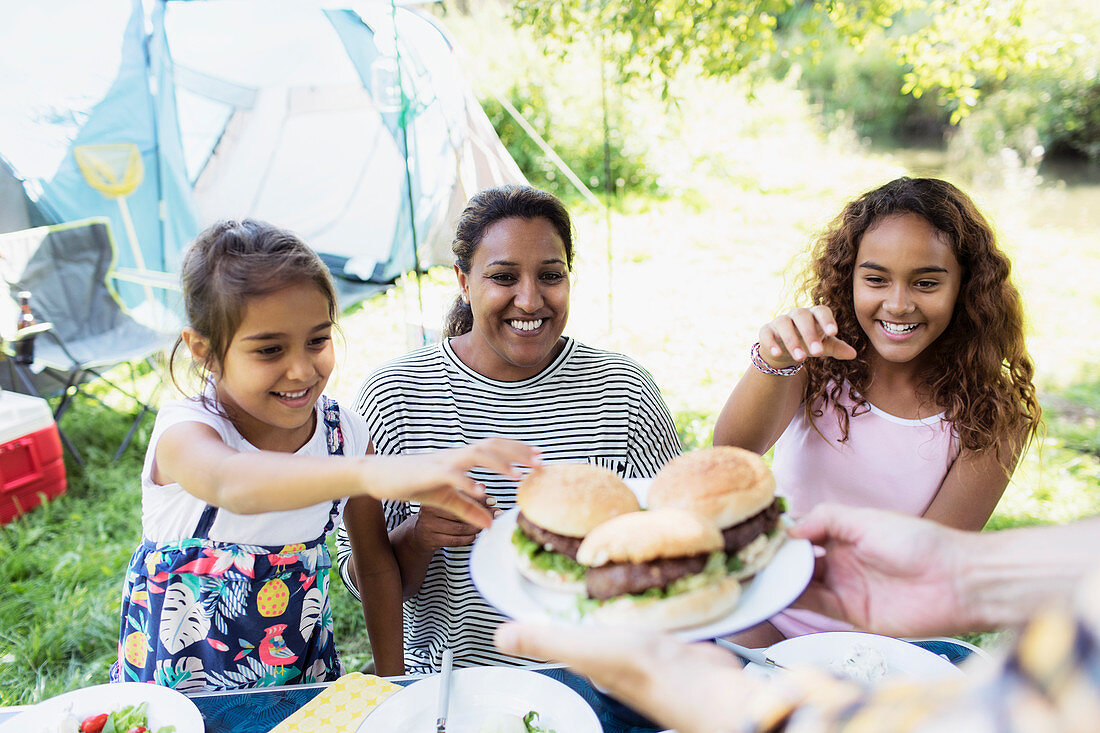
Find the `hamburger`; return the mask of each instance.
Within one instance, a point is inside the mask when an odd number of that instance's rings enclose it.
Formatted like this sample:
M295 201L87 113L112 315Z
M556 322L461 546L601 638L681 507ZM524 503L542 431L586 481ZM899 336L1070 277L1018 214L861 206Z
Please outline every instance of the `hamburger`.
M785 509L783 499L775 497L775 482L771 471L758 454L736 447L712 447L683 454L666 463L653 480L648 496L648 508L678 508L694 511L713 520L721 531L730 571L740 579L751 577L769 562L786 537L786 523L782 516Z
M583 611L601 623L665 630L696 626L724 616L736 608L740 595L740 584L727 570L720 531L710 520L690 511L670 508L631 513L613 518L593 529L579 546L577 561L588 567L585 584L586 599L580 604Z
M596 526L618 515L641 510L636 496L616 474L607 469L589 464L566 463L545 465L529 473L519 484L516 499L519 510L516 526L511 539L516 552L519 571L524 577L542 586L579 593L583 591L585 568L577 562L577 552L583 538Z

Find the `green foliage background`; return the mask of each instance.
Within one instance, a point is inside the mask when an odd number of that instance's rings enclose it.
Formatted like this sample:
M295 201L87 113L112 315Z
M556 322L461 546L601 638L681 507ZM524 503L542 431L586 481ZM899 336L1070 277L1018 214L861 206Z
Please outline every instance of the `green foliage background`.
M634 92L676 102L686 77L744 78L753 86L764 78L793 78L818 107L825 124L881 140L933 138L952 143L953 155L978 168L1008 149L1025 165L1036 167L1046 154L1100 159L1100 7L1090 0L987 0L978 4L944 0L860 0L849 3L779 0L723 0L719 2L619 0L595 3L584 0L520 0L511 11L512 21L530 44L562 63L582 58L628 94ZM562 141L566 161L588 170L588 159L568 143L568 132ZM525 142L508 137L509 148L521 153ZM519 72L520 78L564 78ZM645 170L647 161L634 158L629 165ZM629 190L633 178L618 176ZM631 139L629 127L620 139ZM544 182L536 172L531 180Z

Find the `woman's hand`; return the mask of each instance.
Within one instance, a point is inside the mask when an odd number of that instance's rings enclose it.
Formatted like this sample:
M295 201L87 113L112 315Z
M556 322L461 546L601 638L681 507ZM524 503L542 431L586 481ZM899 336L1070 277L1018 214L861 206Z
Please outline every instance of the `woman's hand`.
M426 522L426 533L418 533L418 538L464 538L470 534L463 523L482 529L489 527L493 517L483 488L466 474L476 466L513 478L521 476L515 465L534 466L539 464L538 451L518 441L497 438L477 442L468 446L427 453L368 457L370 464L383 470L372 472L368 482L368 494L380 500L411 500L443 511L427 513L421 521Z
M814 578L795 605L847 620L866 630L897 636L931 636L1009 627L1022 623L1045 605L1069 598L1088 574L1096 569L1100 550L1100 518L1083 519L1066 525L1020 528L983 533L953 529L932 521L880 510L825 504L818 506L789 531L791 536L806 538L825 549Z
M495 644L503 653L533 659L563 662L617 699L664 726L673 727L682 733L698 733L734 729L751 708L750 701L759 694L762 682L741 673L741 666L735 656L709 643L687 644L665 634L626 628L582 628L523 623L505 623L495 632Z
M684 733L733 730L746 708L746 702L760 682L741 674L737 658L712 644L685 644L668 635L625 628L583 628L521 623L507 623L497 628L495 639L496 647L506 654L534 659L549 659L561 661L617 699L659 723Z
M855 359L857 353L853 347L836 337L838 327L830 307L819 305L811 308L795 308L764 325L759 332L760 356L771 366L778 369L795 365L811 357L829 357L845 360Z
M975 535L948 528L934 522L880 510L824 504L818 506L789 531L791 536L808 539L825 550L811 582L795 605L848 621L860 628L880 633L899 636L935 635L968 630L968 614L961 601L958 587L965 556L971 553L970 542Z
M472 544L484 526L471 520L463 521L462 517L449 511L430 506L422 505L418 513L413 516L410 539L420 551L431 553L442 547L458 547ZM486 511L490 512L490 516L495 516L499 511L492 509L496 499L487 495L482 485L477 485L473 491L465 495L476 501Z

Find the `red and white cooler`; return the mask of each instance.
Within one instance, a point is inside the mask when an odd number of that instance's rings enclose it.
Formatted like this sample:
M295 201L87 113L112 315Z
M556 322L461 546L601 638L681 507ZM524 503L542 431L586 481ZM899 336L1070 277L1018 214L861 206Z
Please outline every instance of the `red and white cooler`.
M0 390L0 524L5 524L36 507L45 500L57 497L67 489L66 475L59 435L49 404L41 398L8 391Z

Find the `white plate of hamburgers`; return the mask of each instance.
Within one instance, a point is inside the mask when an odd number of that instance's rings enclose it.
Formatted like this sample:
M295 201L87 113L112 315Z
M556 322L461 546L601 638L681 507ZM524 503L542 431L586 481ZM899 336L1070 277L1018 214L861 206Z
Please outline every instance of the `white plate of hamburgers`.
M710 639L748 629L787 607L800 595L812 576L814 559L810 542L788 538L781 502L776 499L771 471L756 453L723 446L690 452L669 461L652 481L636 479L625 482L607 469L587 464L548 464L528 474L517 488L517 506L501 515L474 543L470 561L472 581L486 600L503 614L514 619L548 621L571 624L622 625L668 631L685 640Z

